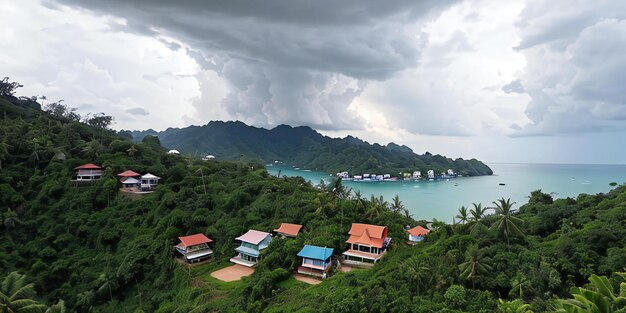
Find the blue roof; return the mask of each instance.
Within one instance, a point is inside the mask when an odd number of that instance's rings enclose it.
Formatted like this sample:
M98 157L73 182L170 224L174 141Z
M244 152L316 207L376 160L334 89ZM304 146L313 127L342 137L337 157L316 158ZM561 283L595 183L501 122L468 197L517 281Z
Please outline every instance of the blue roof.
M305 245L301 251L296 256L312 259L325 261L327 259L333 254L334 250L333 248L324 248L316 246L309 245Z

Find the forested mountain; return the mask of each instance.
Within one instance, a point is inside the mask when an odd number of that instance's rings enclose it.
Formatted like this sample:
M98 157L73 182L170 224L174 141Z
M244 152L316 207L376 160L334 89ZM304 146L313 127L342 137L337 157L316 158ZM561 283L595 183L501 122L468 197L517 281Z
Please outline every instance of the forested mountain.
M623 275L614 274L626 266L626 186L620 186L607 193L555 200L550 195L535 191L517 212L513 204L504 200L495 203L500 209L488 215L480 204L459 211L456 226L433 222L434 229L421 244L406 246L405 226L425 225L425 221L414 221L398 199L365 198L336 182L316 189L302 179L270 176L261 165L238 161L205 161L168 155L153 136L136 143L107 128L107 121L77 118L67 108L46 106L48 112L43 112L35 101L0 94L0 282L0 312L42 312L54 304L53 312L104 312L514 312L541 312L561 309L565 312L588 312L594 307L603 308L592 312L619 312L625 308ZM316 286L294 280L292 272L300 262L296 255L304 244L332 247L338 256L345 248L351 222L387 225L393 240L389 251L375 267L346 273L332 269L331 276ZM263 253L252 275L238 282L221 282L209 274L228 265L238 243L233 239L249 229L270 231L283 222L301 223L305 230L295 239L275 239ZM189 268L174 261L176 237L200 232L214 240L212 261ZM119 193L115 174L127 169L156 174L164 179L155 192L134 200ZM104 166L103 178L93 185L75 186L70 180L75 166L89 162ZM573 300L570 291L573 286L585 286ZM603 279L592 274L610 276Z
M426 153L422 155L415 154L409 147L391 143L386 146L371 144L351 136L343 138L332 138L322 135L307 126L295 127L280 125L270 130L246 125L241 122L229 122L213 121L203 126L192 126L184 128L169 128L161 133L153 130L131 132L135 141L139 141L147 135L158 136L163 146L200 157L209 154L221 159L248 159L260 159L266 162L280 161L306 169L318 170L333 173L348 171L353 174L368 173L389 173L397 176L399 172L412 172L419 169L424 175L431 168L438 173L449 169L466 176L491 175L492 171L487 165L475 159L468 160L460 159L454 160L443 156Z

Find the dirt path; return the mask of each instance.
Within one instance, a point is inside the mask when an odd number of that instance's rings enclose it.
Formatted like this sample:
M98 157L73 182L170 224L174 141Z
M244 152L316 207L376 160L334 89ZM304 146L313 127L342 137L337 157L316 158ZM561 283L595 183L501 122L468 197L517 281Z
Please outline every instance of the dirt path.
M322 280L309 276L303 275L298 273L294 273L294 278L299 281L301 281L306 283L315 285L321 283L322 281Z
M254 268L247 267L237 264L212 272L210 275L220 280L227 282L238 281L243 277L251 275L254 271Z

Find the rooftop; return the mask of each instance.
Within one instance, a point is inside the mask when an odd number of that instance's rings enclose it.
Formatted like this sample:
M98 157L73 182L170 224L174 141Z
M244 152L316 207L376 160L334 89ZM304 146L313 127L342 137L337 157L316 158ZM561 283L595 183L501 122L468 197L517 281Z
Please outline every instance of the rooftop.
M207 237L203 234L201 232L197 234L187 236L179 237L179 239L184 247L187 247L201 244L206 243L210 243L213 241Z
M75 170L82 169L102 169L102 168L92 163L88 163L74 168Z
M333 248L329 248L309 245L305 245L302 249L297 255L300 257L302 257L310 259L321 260L323 261L327 259L333 254L334 250Z
M117 176L124 177L135 177L140 176L142 175L131 170L127 170L121 173L117 174Z
M271 234L265 232L254 230L249 230L249 231L242 235L234 239L241 241L251 243L257 245L262 241L268 236Z
M419 225L411 229L407 230L408 233L413 236L424 236L426 235L431 231Z
M353 223L351 228L349 232L350 238L345 242L353 244L361 244L379 248L383 248L387 234L387 226L382 226L366 224Z
M297 236L299 232L302 227L302 225L287 223L281 223L280 227L278 229L274 229L275 232L291 236Z

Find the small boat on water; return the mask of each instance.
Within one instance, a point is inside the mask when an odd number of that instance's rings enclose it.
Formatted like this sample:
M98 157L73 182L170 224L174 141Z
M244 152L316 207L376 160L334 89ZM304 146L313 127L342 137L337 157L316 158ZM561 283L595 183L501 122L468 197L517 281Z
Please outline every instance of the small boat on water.
M505 186L505 183L499 183L499 186Z

